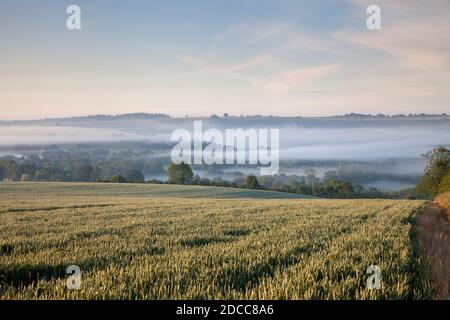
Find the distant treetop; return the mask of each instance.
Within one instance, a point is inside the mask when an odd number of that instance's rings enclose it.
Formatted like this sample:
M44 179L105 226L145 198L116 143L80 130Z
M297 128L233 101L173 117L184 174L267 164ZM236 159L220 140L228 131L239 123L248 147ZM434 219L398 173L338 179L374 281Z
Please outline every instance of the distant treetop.
M348 113L350 114L341 115L333 116L336 118L415 118L436 117L448 117L450 116L446 113L438 114L427 114L423 113L417 114L397 114L393 115L379 114L374 115L370 114Z
M103 114L78 117L67 118L67 119L80 120L84 119L103 120L117 120L138 119L151 119L170 118L170 116L166 114L158 113L127 113L129 114L107 115L103 115Z

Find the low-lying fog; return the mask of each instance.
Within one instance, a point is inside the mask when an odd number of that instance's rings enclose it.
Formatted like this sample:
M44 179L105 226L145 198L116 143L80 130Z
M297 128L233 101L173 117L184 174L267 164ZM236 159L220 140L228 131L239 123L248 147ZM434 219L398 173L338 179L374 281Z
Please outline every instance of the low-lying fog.
M302 163L281 167L280 172L289 175L302 175L307 168L314 168L318 176L329 170L337 168L336 162L357 162L362 171L411 176L411 181L419 177L425 165L421 155L437 145L450 145L450 121L439 122L436 126L429 122L422 124L418 121L397 126L378 124L374 126L370 123L365 126L344 121L340 124L311 126L294 125L290 124L280 125L280 160L283 162L295 160ZM113 126L105 126L104 123L78 126L67 126L63 125L53 126L22 126L6 125L0 126L0 156L10 154L18 156L22 154L20 146L28 146L112 142L127 141L160 142L170 143L171 131L178 128L186 128L192 132L192 127L186 126L192 122L175 120L171 123L166 120L161 126L156 122L122 122ZM382 190L393 190L411 186L414 182L396 181L372 181L368 186L374 186ZM258 172L258 168L229 167L220 174L197 171L200 175L208 178L220 176L227 179L227 172L239 171L245 174ZM214 127L214 123L208 122L205 128ZM231 120L227 128L236 128ZM163 178L162 174L146 178ZM224 129L224 122L217 126ZM267 125L254 128L267 128Z

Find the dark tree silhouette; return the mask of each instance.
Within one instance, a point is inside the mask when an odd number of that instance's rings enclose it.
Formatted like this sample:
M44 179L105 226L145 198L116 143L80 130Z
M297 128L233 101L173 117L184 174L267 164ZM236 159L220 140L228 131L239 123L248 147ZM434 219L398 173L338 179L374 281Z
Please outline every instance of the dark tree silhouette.
M184 163L185 162L181 162L180 164L171 163L168 168L167 173L168 178L168 182L172 184L189 184L193 179L193 174L192 170L189 165Z
M245 188L250 189L261 189L261 187L256 177L251 175L249 176L247 176L245 186Z

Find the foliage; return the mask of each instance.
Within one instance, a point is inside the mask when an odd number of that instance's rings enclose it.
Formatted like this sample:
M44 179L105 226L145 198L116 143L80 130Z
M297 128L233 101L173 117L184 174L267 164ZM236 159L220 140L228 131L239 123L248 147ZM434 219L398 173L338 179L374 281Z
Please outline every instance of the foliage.
M189 184L193 179L193 174L192 170L189 165L184 163L185 162L181 162L180 164L171 163L168 168L167 170L168 182L174 184Z
M0 180L5 179L9 180L75 182L92 182L96 181L111 182L113 177L123 176L127 182L144 182L144 174L155 174L170 173L169 184L189 184L207 186L253 188L327 198L419 198L414 190L404 190L397 192L381 192L374 188L366 189L359 184L359 182L376 179L385 179L389 181L402 178L407 183L412 183L411 178L387 175L373 175L362 172L360 166L341 166L334 170L327 171L322 179L318 178L314 170L306 170L304 176L278 174L280 175L255 177L249 179L256 179L247 183L245 175L237 171L233 173L235 179L226 180L220 177L223 173L222 168L217 165L207 166L206 175L215 177L211 179L191 175L192 169L186 167L180 168L169 166L169 173L164 170L164 162L162 158L152 158L140 159L138 154L130 149L113 152L106 148L86 151L65 151L58 149L44 151L38 156L32 154L21 158L7 156L0 160ZM163 183L165 182L153 179L149 183ZM157 146L153 148L166 148L166 146ZM153 151L145 149L146 154ZM193 167L200 170L204 168Z
M100 180L111 180L112 176L121 175L131 182L144 182L144 177L143 173L150 174L164 174L164 161L159 158L152 158L143 160L139 159L137 155L130 151L123 150L112 153L107 149L95 149L88 152L74 151L64 151L57 149L50 151L44 151L38 156L32 154L25 157L18 158L9 156L0 158L0 180L5 180L20 181L23 175L27 175L26 178L32 181L84 182L94 182Z
M111 182L114 183L125 183L128 181L121 175L116 175L111 178Z
M392 195L378 191L375 187L367 190L360 185L354 185L348 182L340 180L337 180L335 175L329 174L322 180L317 178L313 170L308 170L305 177L280 175L268 176L263 176L258 179L264 189L278 191L302 194L330 198L342 198L346 199L353 198L388 198Z
M246 177L245 188L250 189L261 189L261 187L256 177L251 175Z
M449 221L450 221L450 192L446 192L441 194L437 197L437 200L442 207L443 207Z
M437 195L440 191L441 183L445 177L449 174L450 170L450 149L441 146L435 148L424 155L428 162L427 166L425 169L424 174L417 186L417 190L421 193L428 196L433 196Z
M141 171L135 169L131 169L126 172L125 177L126 181L128 182L141 183L145 182L145 180L144 176Z
M446 192L450 192L450 169L447 174L442 180L439 185L439 192L442 193Z

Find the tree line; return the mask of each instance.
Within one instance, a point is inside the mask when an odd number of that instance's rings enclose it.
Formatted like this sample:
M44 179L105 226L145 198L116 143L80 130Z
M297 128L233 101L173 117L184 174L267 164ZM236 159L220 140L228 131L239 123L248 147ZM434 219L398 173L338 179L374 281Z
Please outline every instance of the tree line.
M416 187L396 192L382 192L374 188L367 189L360 185L340 179L343 175L335 172L327 172L323 178L318 178L313 170L306 170L304 176L287 176L283 174L278 175L257 177L252 175L238 177L230 181L219 178L209 179L193 174L191 167L185 163L177 164L171 163L167 169L167 182L153 179L146 182L150 183L187 184L192 185L230 187L276 191L330 198L431 198L441 193L450 191L450 150L440 145L424 155L428 162L423 175ZM97 154L98 158L91 159L84 154L78 155L73 155L69 153L45 153L39 156L32 155L18 159L10 156L0 158L0 180L25 181L97 182L130 183L146 183L143 172L164 172L164 161L160 159L146 161L141 159L134 160L103 156Z
M72 153L59 150L46 151L38 155L34 154L19 158L11 156L6 156L0 159L0 180L21 181L43 181L66 182L82 182L115 181L140 182L144 182L144 177L143 172L160 174L165 172L164 168L165 160L158 158L143 159L135 157L123 151L111 155L107 149L105 150L97 150L90 152L80 152Z
M439 146L423 155L427 160L428 163L424 171L424 173L421 179L417 185L417 192L431 198L441 193L450 192L450 149L443 146Z
M319 179L311 169L305 177L278 175L257 177L253 175L249 175L229 181L218 178L212 179L202 178L194 174L190 166L182 162L178 164L171 163L168 168L167 172L169 184L178 184L208 186L228 187L267 190L330 198L382 198L405 197L405 194L394 194L384 193L374 188L366 189L360 185L354 185L348 182L331 179ZM155 180L151 180L150 183L164 183L161 181Z
M407 198L411 199L422 198L431 198L441 193L450 192L450 149L442 146L439 146L423 155L428 163L420 180L415 188L411 188L395 192L382 192L375 188L365 189L363 186L338 179L339 175L334 171L327 172L323 178L319 179L315 174L313 170L306 170L304 177L279 175L257 177L250 175L244 178L237 178L232 181L228 181L218 178L212 180L193 175L192 169L186 163L176 164L172 163L168 168L167 172L168 178L168 183L177 184L186 184L208 186L235 187L253 189L261 189L330 198ZM152 181L155 183L163 183L160 181Z

